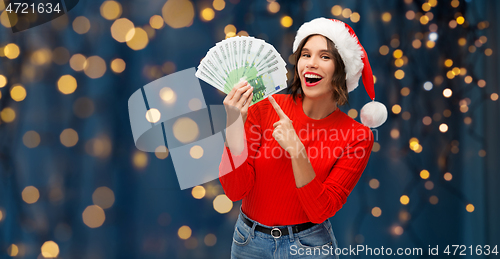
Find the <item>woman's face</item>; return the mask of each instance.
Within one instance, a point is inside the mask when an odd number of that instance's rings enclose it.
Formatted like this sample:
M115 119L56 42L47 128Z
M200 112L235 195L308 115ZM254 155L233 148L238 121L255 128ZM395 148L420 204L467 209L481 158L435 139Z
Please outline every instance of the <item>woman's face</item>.
M327 41L325 37L320 35L314 35L308 39L308 40L301 51L297 66L297 69L301 83L302 89L307 98L316 99L328 99L332 100L333 91L332 86L332 78L335 71L335 66L333 56L328 52Z

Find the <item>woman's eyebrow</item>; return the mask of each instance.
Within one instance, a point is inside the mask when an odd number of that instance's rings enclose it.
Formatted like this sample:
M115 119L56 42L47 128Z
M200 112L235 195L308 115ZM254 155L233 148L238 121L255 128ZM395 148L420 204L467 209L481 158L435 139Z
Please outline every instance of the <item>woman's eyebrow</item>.
M318 52L322 52L320 53L327 52L328 54L328 50L326 49L321 49L323 50L319 50ZM311 51L309 49L305 48L303 48L302 51Z

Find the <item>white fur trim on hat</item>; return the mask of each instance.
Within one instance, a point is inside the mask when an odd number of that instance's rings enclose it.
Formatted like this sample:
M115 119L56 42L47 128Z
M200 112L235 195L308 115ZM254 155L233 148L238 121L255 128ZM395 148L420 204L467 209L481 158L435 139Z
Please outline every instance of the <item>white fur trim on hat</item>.
M317 18L309 22L304 23L299 29L295 38L293 45L293 52L295 52L303 39L310 35L319 34L324 36L331 40L335 45L345 65L346 77L346 82L348 93L352 91L358 86L358 82L361 76L364 64L362 60L363 52L360 46L359 47L357 37L351 35L343 22L330 20L325 18Z

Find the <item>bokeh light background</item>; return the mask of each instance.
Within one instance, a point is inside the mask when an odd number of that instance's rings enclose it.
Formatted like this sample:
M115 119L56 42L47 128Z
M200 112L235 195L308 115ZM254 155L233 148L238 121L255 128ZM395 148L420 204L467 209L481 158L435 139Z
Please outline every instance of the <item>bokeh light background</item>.
M225 195L218 180L181 192L167 149L159 147L155 153L140 152L134 146L126 104L130 95L142 86L161 77L187 68L196 67L209 49L221 40L238 35L249 35L263 39L275 46L288 63L289 79L293 74L290 58L295 32L302 23L320 16L339 19L351 25L367 51L375 75L377 100L385 103L389 110L389 120L375 132L376 140L369 164L345 206L331 220L340 247L360 244L372 247L421 247L426 254L428 246L467 245L500 245L498 173L500 167L498 47L500 2L484 0L397 0L319 1L306 0L278 1L209 0L203 1L174 0L162 1L82 1L71 12L50 22L19 33L12 33L4 4L0 2L0 256L5 258L229 258L233 230L241 202L232 203ZM343 111L359 121L358 111L369 99L361 87L350 94L350 106L341 107ZM201 82L207 104L221 104L225 94ZM480 258L467 250L467 255L459 258ZM342 258L363 258L367 256L345 256Z

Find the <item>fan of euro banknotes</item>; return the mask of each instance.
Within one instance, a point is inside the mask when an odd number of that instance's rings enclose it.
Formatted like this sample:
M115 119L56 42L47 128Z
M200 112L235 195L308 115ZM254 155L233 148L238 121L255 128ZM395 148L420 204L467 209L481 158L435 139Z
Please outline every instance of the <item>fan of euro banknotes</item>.
M252 105L277 92L287 87L286 64L281 56L272 45L262 40L251 37L239 36L226 39L218 43L208 51L198 67L196 74L198 78L227 94L239 82L246 80L253 88L253 94Z

